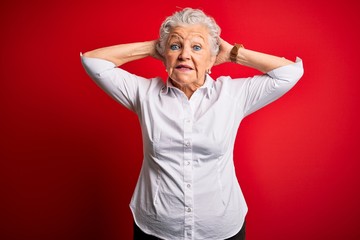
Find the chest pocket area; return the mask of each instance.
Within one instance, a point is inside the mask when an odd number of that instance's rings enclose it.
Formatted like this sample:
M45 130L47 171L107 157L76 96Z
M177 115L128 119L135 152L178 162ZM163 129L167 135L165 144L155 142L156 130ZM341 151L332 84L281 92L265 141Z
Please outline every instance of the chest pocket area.
M213 157L217 157L223 154L228 148L232 146L233 142L233 138L236 133L237 128L238 124L237 116L237 112L234 101L228 97L223 97L216 102L205 112L198 121L195 128L196 132L201 137L202 141L198 141L201 151L209 154L213 153Z
M182 152L183 148L181 133L176 131L177 127L175 121L171 126L161 125L155 125L153 133L154 134L153 139L153 147L154 155L157 159L162 160L168 160L173 161L178 154Z

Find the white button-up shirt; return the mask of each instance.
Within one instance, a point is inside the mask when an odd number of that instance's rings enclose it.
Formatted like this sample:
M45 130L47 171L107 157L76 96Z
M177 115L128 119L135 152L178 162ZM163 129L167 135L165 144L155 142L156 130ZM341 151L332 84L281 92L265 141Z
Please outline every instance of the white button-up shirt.
M294 64L278 68L266 74L242 79L232 79L228 77L221 77L214 81L208 74L203 86L196 90L189 99L169 81L165 82L159 78L146 79L135 75L116 67L113 63L99 59L82 57L82 62L87 72L96 83L114 99L138 115L142 131L144 157L140 175L130 205L136 224L146 233L165 239L212 239L216 240L229 238L237 233L242 227L247 211L247 206L236 176L233 159L234 144L238 128L242 119L246 116L280 97L292 87L301 77L303 73L302 61L298 58Z

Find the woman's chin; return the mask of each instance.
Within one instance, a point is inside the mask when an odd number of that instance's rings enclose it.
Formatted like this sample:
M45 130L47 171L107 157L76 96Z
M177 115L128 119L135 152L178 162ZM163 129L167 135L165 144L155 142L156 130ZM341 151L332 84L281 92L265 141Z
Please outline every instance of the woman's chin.
M186 86L194 82L195 82L195 81L188 78L177 78L179 77L175 78L171 77L170 78L172 82L175 86Z
M203 85L203 81L201 81L197 78L194 76L190 76L186 74L182 74L184 75L173 75L168 77L172 80L172 83L174 83L178 85L184 86L193 85L199 85L199 83L200 81ZM200 79L205 79L205 76L202 78Z

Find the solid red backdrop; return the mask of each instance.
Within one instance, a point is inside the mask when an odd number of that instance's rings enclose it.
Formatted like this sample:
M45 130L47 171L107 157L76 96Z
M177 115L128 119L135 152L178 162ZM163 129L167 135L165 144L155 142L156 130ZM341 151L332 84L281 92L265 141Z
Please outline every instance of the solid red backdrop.
M202 1L114 1L110 0L96 1L11 1L1 1L0 16L1 33L0 142L0 239L94 239L99 240L132 239L132 218L128 206L138 175L142 158L141 134L136 116L122 107L103 93L86 75L80 63L79 52L113 44L157 39L159 27L164 18L180 8L187 7L200 8L214 17L222 28L222 37L230 42L241 42L248 48L293 59L298 56L304 60L305 74L299 83L281 99L245 119L239 129L235 152L236 171L249 206L247 233L249 240L275 239L279 240L322 239L332 240L339 239L354 240L360 238L358 219L360 212L359 173L360 163L358 111L360 82L357 74L359 50L359 4L355 1L320 2L307 0L299 1ZM146 77L167 76L162 63L150 58L124 65L127 70ZM229 63L213 68L213 77L227 75L244 77L259 73L254 70Z

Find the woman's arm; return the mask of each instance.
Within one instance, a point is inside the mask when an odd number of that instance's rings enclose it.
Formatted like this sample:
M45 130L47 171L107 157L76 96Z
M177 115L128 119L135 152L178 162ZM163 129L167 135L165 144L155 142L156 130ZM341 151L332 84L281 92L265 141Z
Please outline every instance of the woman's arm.
M133 43L123 44L112 46L97 49L84 53L83 56L87 57L104 59L109 61L113 63L117 66L119 66L128 62L150 56L162 60L162 57L157 53L156 49L157 39L152 41L141 42Z
M107 94L127 108L135 112L137 111L138 103L139 99L147 92L151 84L157 84L160 80L153 79L154 81L132 74L122 69L117 67L128 62L143 58L150 56L156 58L161 59L157 53L156 48L157 40L152 41L140 42L134 43L122 44L96 49L82 54L81 58L82 64L88 74L95 82L98 86L104 90Z
M284 58L279 57L254 51L243 48L240 48L236 59L236 63L249 67L254 68L264 73L266 73L272 70L286 65L295 63ZM230 62L230 53L234 45L232 45L225 41L226 40L221 39L220 50L216 60L215 65L222 64L220 63Z
M229 88L230 94L234 96L234 99L241 99L242 110L246 116L274 101L279 98L293 87L302 76L304 72L301 58L297 58L295 63L286 59L254 51L248 50L244 48L240 48L236 59L236 63L246 66L254 68L266 74L253 76L255 77L244 78L240 81L230 81L233 87ZM233 46L225 41L221 39L220 51L217 57L215 64L219 64L227 62L231 62L230 55Z

